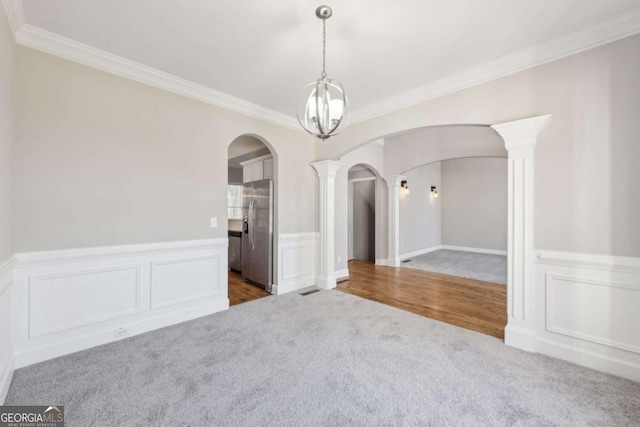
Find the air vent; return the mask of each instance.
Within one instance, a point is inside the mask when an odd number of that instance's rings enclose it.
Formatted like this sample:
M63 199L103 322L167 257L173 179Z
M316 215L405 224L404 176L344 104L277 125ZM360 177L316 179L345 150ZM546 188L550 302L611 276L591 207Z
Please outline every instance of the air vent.
M314 289L314 290L307 291L299 294L302 296L306 296L320 291L318 289Z
M407 263L412 261L409 259L405 260L403 260L402 263Z

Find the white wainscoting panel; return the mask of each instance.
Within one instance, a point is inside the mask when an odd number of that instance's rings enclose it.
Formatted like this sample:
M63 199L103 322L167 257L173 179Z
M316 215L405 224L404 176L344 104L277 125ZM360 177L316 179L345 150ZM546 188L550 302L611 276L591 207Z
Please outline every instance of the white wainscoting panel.
M617 257L543 251L538 253L536 264L536 332L537 348L539 352L640 382L640 260L635 258Z
M139 301L141 265L136 265L106 269L82 271L51 275L29 277L29 337L31 338L137 313L140 311Z
M279 276L277 284L276 294L281 294L297 290L316 285L318 233L312 232L304 233L280 234L279 238L279 253L278 260L279 264L278 269Z
M0 405L3 405L13 376L14 364L13 345L11 333L11 309L13 284L14 260L13 257L0 263Z
M182 303L188 301L219 296L224 293L224 284L217 280L220 272L220 255L155 262L151 263L151 308L155 309ZM181 286L176 286L176 283L181 283Z
M20 367L199 317L228 308L227 287L227 238L204 240L30 253L16 255L13 307L13 326L15 366Z

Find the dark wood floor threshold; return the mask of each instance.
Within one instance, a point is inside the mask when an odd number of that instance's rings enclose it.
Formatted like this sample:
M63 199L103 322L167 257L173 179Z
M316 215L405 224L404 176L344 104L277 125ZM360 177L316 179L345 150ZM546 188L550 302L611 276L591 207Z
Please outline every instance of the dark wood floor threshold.
M427 317L486 334L504 340L504 329L507 322L506 298L506 286L504 285L413 269L378 266L362 261L354 260L349 262L349 275L348 280L338 283L337 290L375 301Z

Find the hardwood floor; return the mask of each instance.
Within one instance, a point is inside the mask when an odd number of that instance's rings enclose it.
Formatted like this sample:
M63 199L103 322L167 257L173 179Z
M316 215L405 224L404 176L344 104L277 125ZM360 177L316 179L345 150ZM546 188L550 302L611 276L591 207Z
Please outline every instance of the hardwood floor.
M412 269L384 267L361 261L355 260L349 262L349 280L338 283L338 290L405 310L411 312L499 338L504 340L504 328L507 322L506 295L506 286L487 282Z
M244 282L241 275L232 271L228 271L228 294L230 306L232 306L246 302L251 301L271 295L271 294L256 286Z

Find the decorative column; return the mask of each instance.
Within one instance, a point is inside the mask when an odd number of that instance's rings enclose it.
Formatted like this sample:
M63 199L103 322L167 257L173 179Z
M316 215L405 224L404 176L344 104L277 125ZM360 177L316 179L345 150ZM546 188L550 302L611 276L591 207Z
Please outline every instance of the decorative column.
M508 155L508 269L507 300L508 322L505 331L505 344L532 352L536 351L533 270L534 230L534 153L539 133L550 123L551 115L545 115L491 126L504 140Z
M385 177L385 181L387 182L388 190L387 196L388 214L387 220L388 224L387 243L387 266L394 267L400 267L399 226L399 202L401 181L407 178L401 175L396 175L394 176Z
M336 287L336 278L334 274L335 265L335 179L337 171L343 166L343 163L329 160L322 161L311 163L318 175L319 181L319 259L317 284L321 289L331 289Z

